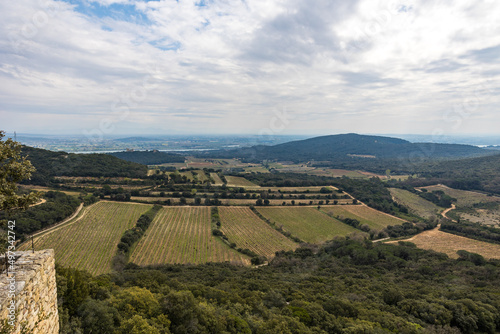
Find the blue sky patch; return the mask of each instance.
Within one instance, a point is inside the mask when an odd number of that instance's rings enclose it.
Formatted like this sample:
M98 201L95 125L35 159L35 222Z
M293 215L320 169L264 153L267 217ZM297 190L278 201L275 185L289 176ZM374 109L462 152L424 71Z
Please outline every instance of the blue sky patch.
M181 43L176 41L177 42L170 42L170 44L167 40L163 39L162 40L158 40L149 42L149 44L153 46L158 49L165 51L177 50L180 49L181 45Z
M103 6L96 2L91 2L85 3L81 1L73 0L62 0L65 2L75 5L74 10L89 17L106 18L108 17L118 21L122 21L131 22L142 25L149 25L151 23L145 14L136 9L135 5L123 4L112 4L108 6Z

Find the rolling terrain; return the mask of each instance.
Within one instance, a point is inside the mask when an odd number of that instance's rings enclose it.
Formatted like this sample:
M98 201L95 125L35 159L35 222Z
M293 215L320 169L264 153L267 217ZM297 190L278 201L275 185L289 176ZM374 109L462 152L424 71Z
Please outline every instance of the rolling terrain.
M55 252L56 262L62 266L86 270L94 275L111 272L112 260L121 237L124 231L134 226L139 216L147 211L152 206L148 205L107 202L99 202L89 207L85 208L79 216L67 223L40 235L34 239L35 249L44 249L53 248ZM25 242L19 250L27 250L31 248L31 242Z

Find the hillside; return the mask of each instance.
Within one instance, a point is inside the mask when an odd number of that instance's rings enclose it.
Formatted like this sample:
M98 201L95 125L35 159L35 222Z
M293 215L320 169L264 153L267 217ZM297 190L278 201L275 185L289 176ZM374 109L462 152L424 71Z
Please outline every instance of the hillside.
M26 146L22 146L22 155L27 156L36 170L31 179L28 183L35 184L47 184L55 176L77 176L82 177L86 176L101 177L144 177L147 173L147 167L143 165L122 160L113 156L105 154L77 154L62 152L55 152Z
M180 154L167 153L154 150L155 151L144 151L120 152L110 153L108 154L126 161L142 164L145 165L150 165L168 163L183 163L185 160L184 156L178 155Z
M232 157L242 158L251 161L274 160L282 161L305 162L313 161L334 163L342 167L350 164L377 165L382 160L399 160L411 159L416 157L425 159L446 158L446 159L486 155L492 152L470 145L424 143L412 143L408 141L395 138L354 134L342 134L317 137L304 140L294 141L273 146L256 146L234 150L220 151L208 153L210 156L223 158Z
M410 180L407 182L415 186L421 186L441 183L453 188L465 190L477 190L490 192L500 194L500 154L495 155L442 162L427 163L416 166L417 173L424 179Z

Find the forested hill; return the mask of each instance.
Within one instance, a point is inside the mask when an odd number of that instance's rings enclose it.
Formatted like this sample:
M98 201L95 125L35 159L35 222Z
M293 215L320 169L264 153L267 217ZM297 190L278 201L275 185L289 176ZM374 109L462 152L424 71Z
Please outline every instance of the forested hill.
M37 171L32 176L30 183L37 184L47 184L54 176L83 176L106 177L144 177L147 173L147 166L122 160L110 155L104 154L77 154L62 152L55 152L26 146L22 146L22 155L27 156Z
M423 158L456 158L478 156L490 154L490 151L469 145L422 143L413 143L400 139L387 137L352 134L344 134L318 137L271 146L256 146L234 150L212 152L210 155L220 157L237 157L253 161L274 160L300 162L305 162L313 160L318 161L342 162L361 159L365 161L377 159L398 159L402 160L416 157Z
M418 174L423 178L410 180L408 182L416 186L429 184L442 183L457 189L470 190L480 190L500 194L500 153L492 156L488 156L448 161L422 164L418 166Z
M109 154L120 159L145 165L161 164L166 163L183 163L185 160L184 156L178 154L168 153L157 151L134 151L130 152L119 152L111 153Z

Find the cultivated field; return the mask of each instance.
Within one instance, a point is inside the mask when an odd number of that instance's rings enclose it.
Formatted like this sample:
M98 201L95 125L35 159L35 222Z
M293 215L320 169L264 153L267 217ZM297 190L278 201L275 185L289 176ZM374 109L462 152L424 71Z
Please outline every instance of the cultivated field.
M221 186L223 185L223 181L221 179L218 175L217 173L210 173L210 177L212 178L214 182L212 183L216 186Z
M433 203L426 200L417 195L410 192L406 190L395 188L389 188L391 194L396 202L405 206L409 208L410 212L421 217L428 218L434 217L442 211L444 210Z
M275 252L282 250L294 250L298 245L271 227L265 222L260 219L253 211L246 207L219 207L219 213L221 220L221 230L228 238L230 242L234 242L238 248L249 249L257 254L265 256L270 259L274 256Z
M337 189L336 187L330 186L309 186L305 187L263 187L264 190L271 189L271 191L276 192L280 191L284 193L294 193L292 192L302 193L306 192L313 193L319 193L320 189L324 187L328 188L334 191L338 190Z
M380 230L390 225L400 225L405 221L401 219L384 213L363 205L344 205L340 206L333 206L323 207L322 210L327 213L332 215L334 217L342 219L345 218L357 219L362 224L368 225L371 229Z
M70 222L35 238L35 249L44 249L51 248L55 249L56 262L64 266L85 270L94 275L110 272L112 259L116 252L118 243L124 231L134 226L140 215L146 212L151 206L149 205L106 202L99 202L85 209L84 213ZM21 245L20 250L26 250L31 248L31 242Z
M133 251L129 261L139 265L178 264L195 264L211 262L220 262L229 261L236 264L249 264L249 259L231 248L220 240L211 234L210 207L168 207L160 210L150 226Z
M416 244L419 248L432 250L446 254L452 258L458 258L457 251L460 250L465 250L469 252L480 254L487 259L493 258L496 259L500 259L500 245L485 242L467 238L440 231L436 227L436 229L425 231L404 241L409 241ZM396 243L399 241L391 241L390 243Z
M227 186L230 187L248 187L259 188L260 186L251 182L246 179L242 177L234 176L225 176L225 177L227 181Z
M288 231L293 235L307 242L314 243L321 243L331 239L337 236L345 236L352 233L356 233L360 231L329 216L315 208L309 207L260 207L256 209L265 217L269 219L278 226L282 226L284 230Z
M208 180L208 178L206 174L203 170L194 170L192 171L193 177L195 173L196 174L196 178L198 181L203 183L204 182Z

